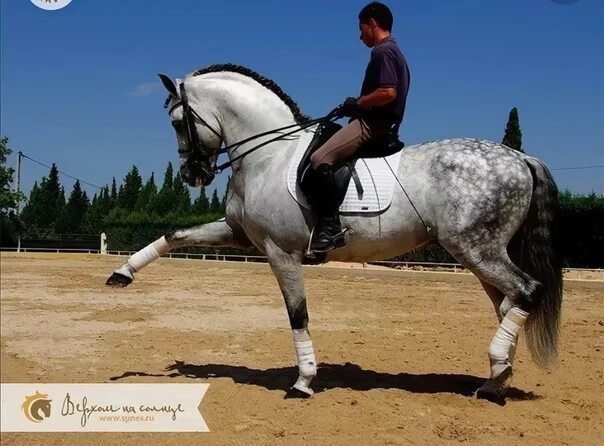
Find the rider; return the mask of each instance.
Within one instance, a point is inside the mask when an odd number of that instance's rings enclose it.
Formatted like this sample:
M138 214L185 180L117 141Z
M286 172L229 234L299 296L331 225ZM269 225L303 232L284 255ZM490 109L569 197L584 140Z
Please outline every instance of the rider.
M405 58L391 34L393 19L390 9L382 3L372 2L363 8L359 14L360 38L366 46L372 48L370 60L367 67L359 98L347 98L340 108L341 115L352 118L349 123L335 134L311 156L312 167L321 179L321 199L317 206L319 220L313 234L310 251L325 252L344 245L342 230L340 224L334 176L334 171L350 158L362 146L369 141L386 142L390 131L396 133L403 118L410 79L409 72Z

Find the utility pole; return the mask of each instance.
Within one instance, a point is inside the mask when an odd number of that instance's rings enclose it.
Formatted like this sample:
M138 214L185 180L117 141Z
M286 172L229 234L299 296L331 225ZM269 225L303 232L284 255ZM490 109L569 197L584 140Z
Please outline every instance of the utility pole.
M18 196L20 196L20 190L21 168L21 160L23 155L21 151L18 151L17 166L16 193L17 191ZM21 244L21 235L19 232L18 239L17 252L20 252ZM20 214L20 198L18 198L17 205L17 216L21 215Z

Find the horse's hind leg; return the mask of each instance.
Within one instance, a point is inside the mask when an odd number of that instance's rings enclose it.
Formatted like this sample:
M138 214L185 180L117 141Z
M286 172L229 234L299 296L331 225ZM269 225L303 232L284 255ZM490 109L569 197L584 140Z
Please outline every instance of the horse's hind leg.
M501 306L503 301L505 297L503 293L498 289L492 285L485 281L481 279L479 279L482 286L493 304L498 319L500 323L503 317L501 310Z
M116 287L123 287L129 285L134 279L134 273L139 271L171 250L186 246L217 246L240 247L248 247L252 244L244 235L234 232L224 219L186 229L173 231L156 240L134 254L106 280L106 285Z
M542 285L537 281L521 270L511 261L505 250L498 250L499 254L494 255L492 251L488 252L464 251L447 247L458 260L478 277L495 305L500 302L496 311L500 320L500 325L493 338L489 348L489 357L491 369L490 379L478 390L477 396L491 399L500 399L509 384L513 369L513 362L517 341L518 334L525 322L529 312L536 303L542 292Z
M489 297L494 307L500 325L505 316L511 308L510 302L500 290L482 279L479 279L482 286ZM509 365L513 370L513 363L518 342L518 335L516 335L508 352L508 359ZM506 389L511 383L512 374L510 372L510 375L507 379L503 380L503 384L499 385L500 389ZM497 384L492 382L489 384ZM478 393L482 393L482 391Z

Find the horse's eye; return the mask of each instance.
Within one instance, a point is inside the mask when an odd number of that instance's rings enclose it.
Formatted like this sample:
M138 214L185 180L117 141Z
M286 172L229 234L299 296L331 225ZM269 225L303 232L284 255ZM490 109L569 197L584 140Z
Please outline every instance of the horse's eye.
M181 132L183 129L183 125L182 121L172 121L171 123L173 127L177 132Z

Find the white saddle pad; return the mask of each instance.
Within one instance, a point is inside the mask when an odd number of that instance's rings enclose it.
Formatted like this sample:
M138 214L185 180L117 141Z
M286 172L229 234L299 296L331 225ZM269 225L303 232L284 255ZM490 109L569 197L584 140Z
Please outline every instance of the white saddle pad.
M363 158L358 160L355 167L364 191L363 196L359 195L353 178L351 178L346 194L340 209L340 213L373 213L385 211L391 205L395 178L392 172L397 172L401 151L384 158ZM295 152L290 163L287 177L288 189L291 195L298 203L306 208L311 207L301 190L297 182L297 170L300 162L314 135L316 127L312 127L300 133Z

